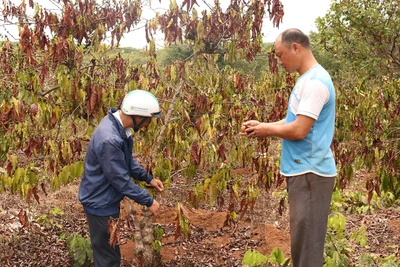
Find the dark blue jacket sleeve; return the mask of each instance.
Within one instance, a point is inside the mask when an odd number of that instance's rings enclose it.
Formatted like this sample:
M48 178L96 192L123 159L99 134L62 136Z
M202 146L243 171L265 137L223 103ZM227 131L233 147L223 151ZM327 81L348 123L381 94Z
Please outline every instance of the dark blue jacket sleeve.
M111 139L106 139L96 148L99 150L97 154L98 155L100 164L106 178L115 190L128 197L132 199L136 202L142 205L149 207L153 204L153 199L145 189L141 188L130 179L131 178L130 171L126 163L124 153L122 149L123 144L119 144L117 141L110 138ZM146 172L142 169L141 175Z
M144 169L141 166L133 156L132 159L130 163L130 176L136 180L139 181L144 181L149 184L153 178L152 175L148 174L148 172Z

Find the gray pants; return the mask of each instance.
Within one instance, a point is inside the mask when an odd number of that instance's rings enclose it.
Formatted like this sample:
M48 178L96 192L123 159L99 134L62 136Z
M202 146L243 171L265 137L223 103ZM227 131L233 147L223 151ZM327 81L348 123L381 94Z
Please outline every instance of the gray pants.
M335 181L335 177L322 177L312 173L308 173L297 176L287 177L287 186L289 201L290 229L292 267L321 267L323 264L323 256L325 239L327 228L327 221L330 209L330 205Z
M110 237L107 231L108 225L108 221L111 217L115 218L119 216L118 215L103 217L91 215L86 212L86 214L89 226L90 236L93 251L94 267L120 267L121 258L120 249L118 245L114 248L108 244L109 239Z

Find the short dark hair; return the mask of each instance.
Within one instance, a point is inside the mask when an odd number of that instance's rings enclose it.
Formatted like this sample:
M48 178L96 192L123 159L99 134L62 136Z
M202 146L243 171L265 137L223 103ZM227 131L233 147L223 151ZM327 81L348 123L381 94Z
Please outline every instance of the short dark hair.
M303 46L303 47L310 48L310 42L308 36L298 29L294 28L293 28L285 30L281 34L281 43L282 43L286 45L290 45L293 43L297 43Z

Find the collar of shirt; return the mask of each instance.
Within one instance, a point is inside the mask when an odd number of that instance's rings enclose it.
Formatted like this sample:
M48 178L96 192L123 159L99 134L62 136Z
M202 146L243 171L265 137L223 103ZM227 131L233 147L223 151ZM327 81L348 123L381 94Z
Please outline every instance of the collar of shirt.
M113 113L113 115L122 126L123 126L122 121L119 114L119 110L117 110L117 111ZM126 128L125 131L126 135L128 138L132 135L131 128Z

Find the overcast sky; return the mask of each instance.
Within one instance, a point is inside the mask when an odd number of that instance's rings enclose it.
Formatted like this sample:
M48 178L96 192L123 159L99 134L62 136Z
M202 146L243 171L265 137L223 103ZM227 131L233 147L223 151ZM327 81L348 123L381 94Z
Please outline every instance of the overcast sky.
M285 14L283 18L283 22L280 25L279 29L273 28L268 20L264 26L264 35L265 41L273 42L279 33L286 29L291 28L297 28L301 30L307 34L311 31L316 31L315 20L318 17L322 17L326 14L329 9L331 4L331 0L281 0L284 6L284 10Z
M315 20L318 17L323 17L329 8L332 0L281 0L284 6L284 10L285 14L279 28L272 28L272 22L267 19L264 20L263 31L265 42L273 42L279 33L288 28L298 28L307 34L311 31L316 31ZM138 29L130 33L126 34L120 43L120 47L129 47L142 48L146 46L144 27L139 27ZM146 7L142 15L142 19L150 19L154 17L156 12L164 13L170 2L169 0L156 0L151 0L151 10ZM18 41L18 36L17 27L15 26L5 25L0 17L0 34L9 36L11 41ZM194 6L200 13L205 7L204 2L205 0L196 0L200 5L200 7L196 5ZM163 46L162 33L155 37L158 46ZM44 5L47 0L41 0L38 2L46 7L50 7L48 5ZM176 1L180 7L183 0L176 0ZM11 0L15 3L20 3L22 0ZM229 4L229 1L221 1L221 3ZM213 3L213 0L207 0L208 3Z

